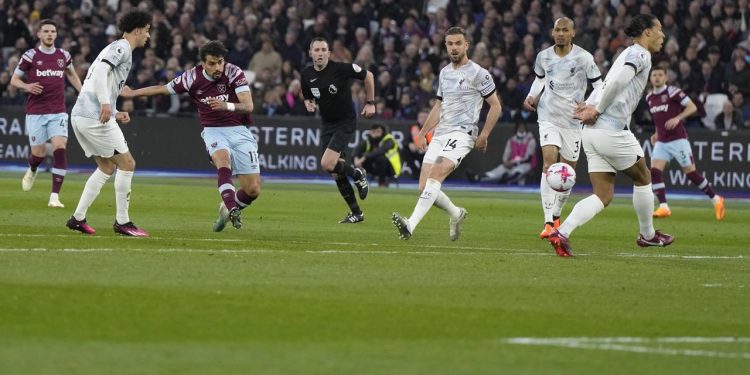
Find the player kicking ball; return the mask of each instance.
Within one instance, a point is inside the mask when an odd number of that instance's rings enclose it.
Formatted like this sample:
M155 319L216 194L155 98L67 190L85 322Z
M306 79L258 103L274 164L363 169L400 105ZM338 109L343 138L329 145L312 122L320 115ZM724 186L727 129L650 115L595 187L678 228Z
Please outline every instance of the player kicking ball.
M212 227L215 232L221 232L229 221L237 229L242 227L241 211L249 206L260 194L260 168L257 142L248 127L252 122L250 115L253 109L253 102L250 89L245 75L239 67L225 61L228 51L220 41L208 41L199 51L201 64L185 72L165 85L152 86L133 90L125 85L121 95L128 98L139 96L170 95L188 93L198 110L200 122L203 127L202 136L207 151L217 170L217 186L222 201L219 206L219 216ZM242 189L237 190L231 180L235 173L238 178Z

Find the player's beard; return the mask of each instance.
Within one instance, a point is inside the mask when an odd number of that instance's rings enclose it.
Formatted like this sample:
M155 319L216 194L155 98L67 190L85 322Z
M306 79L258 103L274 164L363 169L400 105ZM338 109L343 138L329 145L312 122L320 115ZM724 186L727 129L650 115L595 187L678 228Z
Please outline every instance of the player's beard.
M454 55L450 55L451 62L453 63L457 63L461 62L466 55L466 53L465 52Z

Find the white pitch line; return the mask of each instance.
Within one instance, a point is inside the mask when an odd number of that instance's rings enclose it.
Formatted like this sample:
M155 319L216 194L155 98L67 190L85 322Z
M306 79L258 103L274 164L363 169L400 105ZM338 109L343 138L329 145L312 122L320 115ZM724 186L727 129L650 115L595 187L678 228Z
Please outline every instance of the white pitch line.
M549 256L552 252L541 252L537 249L512 248L508 249L476 246L432 245L420 244L413 242L401 242L397 244L337 242L322 242L291 240L280 240L266 239L266 241L278 243L286 243L310 245L329 245L338 246L413 249L444 249L448 251L391 251L395 254L424 254L428 255L432 253L443 255L516 255ZM707 255L694 255L638 253L597 254L575 253L575 257L597 256L606 257L645 258L691 260L736 260L743 261L750 260L750 257L741 255L733 256ZM156 240L190 242L235 243L247 243L251 239L199 238L177 238L155 237L144 238L120 237L124 240L144 241ZM0 233L0 237L12 237L83 238L90 240L97 240L101 239L111 241L113 237L107 236L85 236L81 234L34 234ZM327 253L378 254L385 254L386 250L335 250ZM456 250L469 250L468 252L454 251Z
M231 253L244 254L267 253L301 253L325 255L330 254L373 255L418 255L455 256L459 255L468 256L484 255L499 256L552 256L555 254L549 253L530 253L526 252L518 253L496 252L450 252L428 251L387 251L353 250L337 250L333 249L319 250L304 250L300 251L286 250L260 249L204 249L182 248L162 248L158 249L132 248L113 249L109 248L67 249L36 248L0 248L0 252L65 252L76 253L99 252L141 252L164 253Z
M704 260L708 259L717 260L750 260L750 258L742 255L732 256L723 256L701 255L690 255L668 254L654 254L632 253L619 253L615 256L622 257L645 258L671 258L692 260L693 259Z
M718 358L750 359L750 352L728 352L712 350L688 349L667 348L660 345L666 343L689 344L712 344L721 343L725 344L750 343L750 338L746 337L662 337L658 338L634 337L585 337L551 338L516 337L502 340L503 343L514 345L549 346L582 349L627 352L681 356L696 356ZM656 347L643 346L643 344L660 344Z

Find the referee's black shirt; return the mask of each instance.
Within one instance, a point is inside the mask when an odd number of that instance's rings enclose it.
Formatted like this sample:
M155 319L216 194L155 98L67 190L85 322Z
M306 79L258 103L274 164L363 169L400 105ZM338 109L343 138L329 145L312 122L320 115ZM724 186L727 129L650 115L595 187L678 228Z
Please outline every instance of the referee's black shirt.
M348 119L356 119L351 93L351 78L362 80L366 78L367 71L356 64L342 63L330 61L322 71L316 71L313 65L306 66L302 71L302 89L304 97L308 100L313 99L317 102L324 125L333 125Z

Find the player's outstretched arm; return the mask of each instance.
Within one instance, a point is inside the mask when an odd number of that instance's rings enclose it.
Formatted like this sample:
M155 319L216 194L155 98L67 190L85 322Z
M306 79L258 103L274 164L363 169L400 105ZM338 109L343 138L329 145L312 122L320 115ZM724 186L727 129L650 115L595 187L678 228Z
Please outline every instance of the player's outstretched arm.
M485 153L487 146L489 136L496 124L500 116L502 108L496 92L494 92L484 100L489 104L490 108L482 130L475 143L475 148Z
M168 89L166 85L160 85L150 86L134 90L127 85L123 87L119 95L125 98L131 98L141 96L171 95Z

